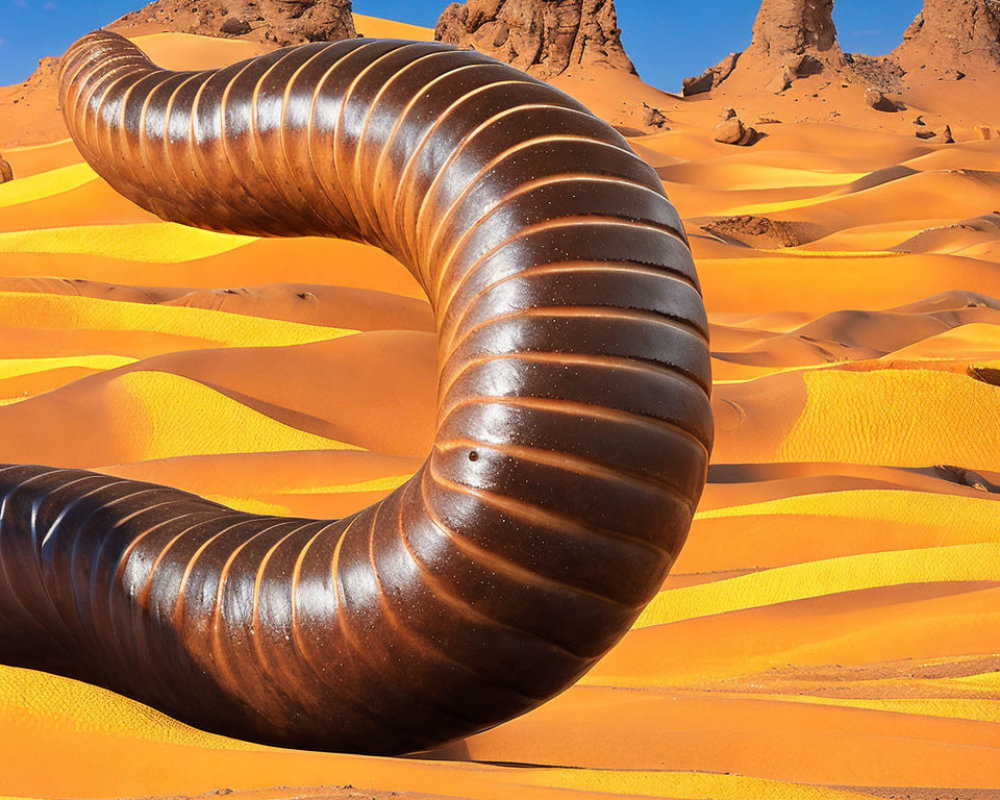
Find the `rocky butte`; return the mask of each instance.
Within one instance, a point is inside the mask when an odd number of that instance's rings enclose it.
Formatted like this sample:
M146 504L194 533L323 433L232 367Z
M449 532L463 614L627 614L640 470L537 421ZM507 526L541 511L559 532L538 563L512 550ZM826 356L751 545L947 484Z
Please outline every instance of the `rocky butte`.
M578 67L600 65L635 74L636 70L624 49L613 0L469 0L449 5L440 17L435 30L435 39L464 48L471 48L508 63L538 78L545 79L571 72Z
M730 79L735 83L751 82L755 87L763 86L772 93L787 90L796 79L822 73L842 73L847 70L848 62L838 43L836 27L833 20L833 0L763 0L753 28L751 45L741 53L732 53L721 62L701 75L684 81L684 95L692 95L710 91Z
M1000 0L925 0L923 9L906 31L902 42L892 53L904 70L911 71L923 67L938 72L972 74L995 73L1000 71Z
M354 25L351 0L158 0L136 11L128 13L112 25L119 29L143 25L148 23L166 25L173 31L237 38L285 46L317 41L332 41L353 38L357 35Z

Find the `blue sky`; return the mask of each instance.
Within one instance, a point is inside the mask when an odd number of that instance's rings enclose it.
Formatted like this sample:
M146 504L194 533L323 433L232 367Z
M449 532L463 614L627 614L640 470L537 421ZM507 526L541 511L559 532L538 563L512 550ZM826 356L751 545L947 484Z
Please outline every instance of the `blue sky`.
M732 51L741 50L749 43L752 24L760 3L755 0L616 0L624 42L642 77L650 84L676 92L684 77L697 74ZM143 5L143 0L0 0L0 86L22 81L34 69L40 56L61 54L77 37ZM920 10L921 0L837 0L834 13L843 49L877 55L890 51L900 40L904 30ZM354 0L355 12L432 27L447 0Z

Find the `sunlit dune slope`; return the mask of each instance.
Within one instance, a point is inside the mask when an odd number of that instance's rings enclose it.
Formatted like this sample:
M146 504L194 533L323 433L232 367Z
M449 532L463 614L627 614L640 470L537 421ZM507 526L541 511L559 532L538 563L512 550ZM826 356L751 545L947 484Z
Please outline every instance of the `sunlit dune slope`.
M372 38L393 38L422 41L431 41L435 38L433 29L355 13L353 15L355 28L359 35Z
M581 76L562 87L595 104L656 102L671 113L670 131L629 141L657 170L684 218L701 276L711 323L717 444L705 496L685 547L660 592L615 650L575 687L531 714L420 759L379 759L264 748L196 731L126 698L57 676L0 666L0 795L37 798L227 796L249 800L301 797L604 798L639 796L691 800L856 800L879 797L995 799L1000 746L1000 140L934 146L907 136L833 123L767 124L767 137L750 149L712 142L712 110L665 96L631 78L610 85L598 74ZM0 460L86 467L177 487L249 511L320 517L346 516L392 491L418 468L433 435L435 391L434 321L415 281L391 257L362 245L317 239L273 240L197 231L162 222L117 196L62 138L52 96L6 119L0 93L0 144L17 177L0 188ZM167 66L203 68L255 55L257 44L150 32L136 40ZM356 15L363 35L430 38L430 31Z

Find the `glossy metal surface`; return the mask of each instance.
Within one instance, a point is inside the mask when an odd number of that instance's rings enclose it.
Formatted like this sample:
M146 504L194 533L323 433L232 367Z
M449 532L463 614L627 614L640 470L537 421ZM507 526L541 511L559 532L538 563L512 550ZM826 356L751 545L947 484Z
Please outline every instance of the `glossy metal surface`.
M430 456L414 478L377 505L337 522L243 514L176 490L79 471L29 466L0 466L0 659L10 663L47 668L103 684L207 729L284 745L378 753L413 751L483 729L530 709L570 685L620 638L660 585L686 535L704 481L712 431L706 316L681 224L653 170L633 154L620 135L561 92L481 55L437 44L363 39L285 49L216 71L175 73L157 68L127 39L99 30L72 46L62 62L62 103L74 140L93 167L126 197L168 219L211 229L267 235L331 235L371 242L399 258L420 281L437 314L440 375L437 433Z

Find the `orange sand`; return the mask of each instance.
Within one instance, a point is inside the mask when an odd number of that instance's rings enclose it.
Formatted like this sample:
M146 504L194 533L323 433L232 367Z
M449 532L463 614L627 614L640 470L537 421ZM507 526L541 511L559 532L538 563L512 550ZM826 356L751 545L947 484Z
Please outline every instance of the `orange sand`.
M0 666L0 795L35 798L192 796L230 790L245 798L329 797L605 798L631 796L698 799L853 800L878 796L993 798L1000 764L1000 388L1000 195L1000 140L971 142L972 118L956 120L957 145L928 145L868 109L849 90L828 97L843 114L762 126L768 136L748 150L710 140L719 105L665 95L632 77L593 71L558 82L627 133L637 127L643 101L664 111L671 130L630 140L659 173L686 221L705 291L712 331L718 443L706 495L685 549L658 597L616 649L573 689L529 715L420 759L378 759L262 748L197 732L122 697L62 678ZM314 239L279 241L196 232L159 222L119 197L87 168L61 129L53 97L42 88L8 117L0 89L0 146L17 176L0 193L0 460L86 467L177 486L247 510L340 517L379 499L413 473L429 446L434 416L434 322L414 280L390 257L360 245ZM209 67L261 52L261 45L150 32L138 42L169 67ZM701 227L738 214L783 222L799 243L719 235ZM428 30L356 16L363 35L430 38ZM750 122L792 98L733 96ZM925 106L949 105L928 88ZM806 100L807 79L791 93Z

